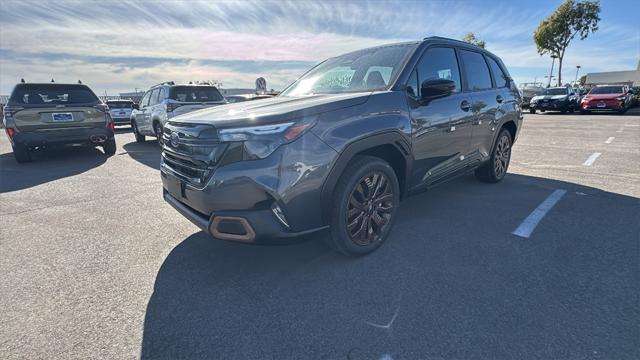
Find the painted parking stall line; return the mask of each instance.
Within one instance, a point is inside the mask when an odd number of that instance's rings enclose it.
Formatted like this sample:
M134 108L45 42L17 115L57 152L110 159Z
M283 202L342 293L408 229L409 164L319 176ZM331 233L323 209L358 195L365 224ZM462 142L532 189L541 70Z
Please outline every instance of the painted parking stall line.
M597 152L592 154L591 154L583 164L585 166L591 166L601 154L602 153Z
M611 144L612 142L615 138L616 137L609 137L605 142L605 144Z
M556 189L535 209L533 211L512 233L514 235L525 238L529 238L539 223L545 216L566 193L566 190Z

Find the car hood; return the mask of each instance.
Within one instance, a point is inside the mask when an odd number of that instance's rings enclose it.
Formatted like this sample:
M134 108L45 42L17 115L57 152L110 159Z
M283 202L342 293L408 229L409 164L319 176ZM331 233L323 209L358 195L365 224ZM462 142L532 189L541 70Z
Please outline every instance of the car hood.
M553 100L564 99L569 95L537 95L532 98L532 100L542 100L544 99L549 100Z
M271 98L228 104L195 111L172 118L170 123L208 124L220 128L244 126L252 126L279 122L311 116L326 112L361 104L367 101L371 93L328 94L293 97L278 96Z
M616 94L589 94L585 95L586 100L587 99L594 100L600 100L613 99L626 95L623 93L618 93Z

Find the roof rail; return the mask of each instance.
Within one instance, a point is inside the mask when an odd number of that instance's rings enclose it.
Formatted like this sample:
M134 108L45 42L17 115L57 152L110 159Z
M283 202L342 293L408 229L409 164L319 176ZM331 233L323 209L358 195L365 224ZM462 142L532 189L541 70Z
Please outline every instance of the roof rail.
M474 45L461 40L444 37L438 36L431 36L423 38L423 40L427 40L434 39L451 41L460 43L473 46L476 46Z
M174 81L166 81L152 86L149 88L157 87L155 86L168 85L175 85Z

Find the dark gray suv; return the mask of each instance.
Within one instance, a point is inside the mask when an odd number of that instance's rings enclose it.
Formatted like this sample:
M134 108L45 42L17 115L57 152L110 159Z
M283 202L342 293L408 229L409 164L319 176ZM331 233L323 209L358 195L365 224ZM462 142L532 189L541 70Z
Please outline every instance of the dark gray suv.
M274 98L224 105L172 118L164 127L161 169L165 200L191 221L217 239L260 244L285 243L309 234L327 231L330 245L344 254L357 255L372 252L388 237L398 213L399 201L406 195L425 190L453 177L473 171L482 182L498 182L506 175L512 148L522 123L519 92L500 59L483 49L451 39L429 37L422 41L388 45L357 51L326 60L312 69Z

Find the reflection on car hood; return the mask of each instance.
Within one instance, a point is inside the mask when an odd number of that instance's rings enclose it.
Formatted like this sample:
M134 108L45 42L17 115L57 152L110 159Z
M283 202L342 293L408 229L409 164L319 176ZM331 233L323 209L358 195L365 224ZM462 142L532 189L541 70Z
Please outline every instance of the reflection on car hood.
M171 119L172 123L180 122L184 123L209 124L221 128L243 126L253 126L301 118L361 104L367 101L370 92L364 93L332 94L292 97L279 96L271 98L228 104L200 110L181 115Z
M532 100L540 100L544 99L551 100L563 99L567 97L569 95L538 95L534 97L533 96Z

